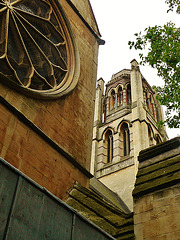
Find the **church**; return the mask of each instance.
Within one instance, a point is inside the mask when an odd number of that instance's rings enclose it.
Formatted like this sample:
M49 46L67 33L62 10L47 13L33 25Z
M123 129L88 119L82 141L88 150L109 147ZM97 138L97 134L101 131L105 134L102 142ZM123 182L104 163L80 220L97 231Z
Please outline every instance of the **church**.
M131 60L131 69L125 69L113 75L110 81L106 85L105 94L104 91L104 83L103 79L99 79L97 82L95 106L95 110L93 136L91 166L93 174L102 182L111 189L120 195L123 200L132 211L133 207L132 191L134 187L138 166L138 156L140 151L151 146L158 144L167 140L168 138L164 128L158 129L157 123L163 119L163 115L162 108L156 98L155 92L141 73L139 66L136 60Z
M165 129L157 127L158 121L163 119L163 114L160 106L156 99L156 94L142 74L137 61L132 59L130 69L125 69L113 75L111 80L107 83L105 88L103 78L97 81L98 53L99 46L104 44L89 0L21 0L0 0L0 239L21 239L25 240L36 239L92 240L123 239L162 239L179 240L179 190L180 178L179 173L180 139L176 138L168 141Z

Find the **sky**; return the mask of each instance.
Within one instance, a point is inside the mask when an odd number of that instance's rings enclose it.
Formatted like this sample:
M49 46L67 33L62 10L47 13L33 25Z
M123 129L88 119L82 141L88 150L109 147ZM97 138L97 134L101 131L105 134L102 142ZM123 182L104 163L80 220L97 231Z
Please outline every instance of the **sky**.
M135 58L139 63L140 59L138 53L138 51L129 49L128 42L135 40L134 34L139 32L150 26L163 25L169 21L174 22L178 27L180 20L180 16L173 12L167 13L168 6L165 2L165 0L153 0L149 1L141 0L94 0L90 0L98 25L102 38L106 43L99 48L98 71L98 78L102 77L106 82L110 80L112 75L118 72L123 69L130 69L130 62ZM147 66L140 66L141 73L144 76L151 86L155 85L163 86L163 81L157 75L157 70ZM168 135L170 139L177 136L179 134L180 136L180 129L170 129L166 128Z

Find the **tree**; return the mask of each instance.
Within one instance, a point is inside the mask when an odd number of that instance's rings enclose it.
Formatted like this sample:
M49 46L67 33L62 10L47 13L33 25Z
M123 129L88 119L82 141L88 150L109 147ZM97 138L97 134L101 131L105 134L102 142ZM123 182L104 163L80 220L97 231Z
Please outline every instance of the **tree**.
M169 8L167 12L175 10L173 9L176 8L176 13L178 13L179 15L180 11L180 0L167 0L165 1L169 6Z
M177 28L171 21L163 26L159 26L149 27L144 30L144 34L140 33L133 34L136 36L136 41L130 41L128 42L130 49L134 48L141 51L139 54L141 60L140 65L148 64L152 67L157 69L158 74L164 81L164 87L155 87L156 92L158 93L157 97L161 104L166 106L166 122L169 128L176 128L180 127L180 28ZM180 0L166 0L166 2L169 6L168 12L176 9L176 13L180 14ZM145 50L147 50L147 54L144 54Z

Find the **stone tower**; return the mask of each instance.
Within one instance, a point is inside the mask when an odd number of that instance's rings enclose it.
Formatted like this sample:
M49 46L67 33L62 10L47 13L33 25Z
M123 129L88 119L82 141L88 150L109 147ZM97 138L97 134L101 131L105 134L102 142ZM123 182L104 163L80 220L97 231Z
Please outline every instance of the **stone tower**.
M142 75L136 60L131 60L131 70L125 69L113 75L110 81L106 84L105 95L104 92L104 81L101 77L97 83L95 105L95 110L93 136L91 164L91 170L94 175L114 192L118 193L127 206L132 210L132 189L133 191L138 165L137 156L141 150L167 140L167 135L165 129L163 128L159 130L157 126L158 121L163 120L163 113L160 105L156 99L154 91Z

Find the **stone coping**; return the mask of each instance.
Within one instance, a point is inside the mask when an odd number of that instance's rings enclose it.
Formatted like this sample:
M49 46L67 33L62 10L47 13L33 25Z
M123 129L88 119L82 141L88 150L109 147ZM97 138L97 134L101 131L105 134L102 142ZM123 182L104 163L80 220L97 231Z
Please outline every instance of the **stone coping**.
M136 180L135 187L133 191L133 197L136 198L158 190L160 190L174 185L180 183L180 136L175 138L161 144L152 147L141 151L139 155L139 168Z

